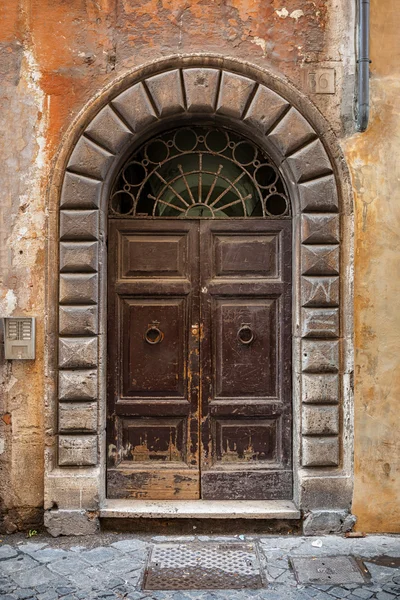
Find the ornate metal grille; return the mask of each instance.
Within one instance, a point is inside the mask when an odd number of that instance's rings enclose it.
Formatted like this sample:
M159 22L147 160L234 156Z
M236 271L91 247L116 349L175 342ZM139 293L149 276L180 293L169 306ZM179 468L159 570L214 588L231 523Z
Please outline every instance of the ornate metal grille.
M277 169L259 147L252 142L227 129L211 127L207 128L197 126L175 129L149 141L131 156L118 175L112 191L109 211L111 217L150 217L217 218L253 217L286 218L290 217L290 203L282 180Z

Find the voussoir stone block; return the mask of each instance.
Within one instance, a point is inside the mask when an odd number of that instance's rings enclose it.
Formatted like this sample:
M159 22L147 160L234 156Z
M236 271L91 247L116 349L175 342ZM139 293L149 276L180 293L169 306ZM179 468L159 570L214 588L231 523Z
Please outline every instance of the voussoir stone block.
M287 158L287 162L291 168L297 182L304 181L324 175L332 172L332 167L327 154L320 140L317 139Z
M133 131L138 132L153 122L157 120L157 116L146 91L142 83L138 83L120 94L112 102L112 104L117 110L129 125Z
M339 276L332 277L304 276L301 279L301 302L303 307L310 307L339 306Z
M301 232L302 242L305 244L334 244L339 243L339 218L337 214L332 214L322 213L320 214L303 214L301 220Z
M303 435L324 435L339 434L339 409L337 405L324 406L316 405L304 405L302 411L302 431Z
M88 466L97 464L97 435L60 435L58 447L59 453L59 466Z
M60 202L60 206L64 209L72 208L89 209L98 208L100 204L100 198L102 182L91 179L82 175L67 172L65 173Z
M298 186L300 198L301 208L302 212L338 212L338 201L337 188L334 175L328 175L317 179L303 183Z
M114 154L117 154L128 141L133 138L133 134L112 109L107 104L93 120L85 131L94 141L99 143Z
M335 466L339 466L339 440L337 436L321 437L313 437L303 437L302 444L302 465L305 467L314 467Z
M97 337L87 337L65 338L61 337L59 340L59 364L60 368L70 369L75 368L79 369L96 367L98 358L98 348Z
M335 338L339 336L339 310L336 308L302 308L302 337L319 338Z
M98 265L98 242L60 242L60 272L96 272Z
M59 308L59 333L62 335L78 335L82 336L87 335L96 335L98 332L98 311L96 305L79 305L75 306L61 305Z
M339 395L340 391L339 386L339 376L336 374L303 374L302 381L302 403L312 403L337 404L339 401Z
M60 275L60 295L59 300L61 304L96 304L98 299L98 278L97 274L68 274L64 273Z
M216 103L220 73L217 69L205 68L192 68L183 70L183 77L186 94L187 108L189 112L214 112Z
M316 137L315 131L304 117L293 107L289 110L268 135L268 138L284 157L293 152L298 148Z
M339 245L302 245L301 250L301 259L302 275L339 275Z
M98 239L98 230L99 210L60 210L60 236L61 240L84 240L89 241Z
M250 95L254 88L255 82L246 77L224 71L222 74L220 91L217 103L217 113L237 118L241 118L243 114L250 96Z
M59 399L65 401L88 401L97 399L97 390L98 378L97 369L91 370L64 370L59 372Z
M185 108L181 79L179 69L167 72L146 79L146 84L160 116L163 117L184 112Z
M260 130L262 134L265 134L274 124L289 105L286 100L271 90L262 85L260 85L257 90L244 118L244 121Z
M68 165L69 170L93 177L100 180L104 180L110 166L114 159L114 155L87 138L81 136L76 145L69 160Z
M302 371L306 373L336 373L339 369L339 343L337 340L333 341L315 340L302 340Z
M59 431L62 432L78 431L87 432L96 432L97 428L97 403L95 402L87 403L89 402L60 402L59 405L58 415L59 419Z

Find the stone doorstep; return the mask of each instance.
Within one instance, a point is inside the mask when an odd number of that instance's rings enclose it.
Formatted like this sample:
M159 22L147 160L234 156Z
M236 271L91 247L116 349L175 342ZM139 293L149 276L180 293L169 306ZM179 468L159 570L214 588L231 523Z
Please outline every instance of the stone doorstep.
M231 501L196 500L169 501L135 500L107 500L99 512L100 518L189 518L228 519L299 519L301 515L293 502L288 500L260 501L249 501L245 500Z

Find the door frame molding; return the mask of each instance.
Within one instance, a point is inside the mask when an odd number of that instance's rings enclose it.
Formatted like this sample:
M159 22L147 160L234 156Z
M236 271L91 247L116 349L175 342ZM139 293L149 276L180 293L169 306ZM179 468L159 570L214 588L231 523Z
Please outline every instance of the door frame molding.
M292 204L293 224L293 429L294 501L309 521L326 511L332 514L336 529L340 531L351 508L353 476L353 245L352 188L345 160L332 129L316 107L289 82L247 62L208 54L170 56L126 73L102 91L81 111L65 136L55 160L49 191L48 293L47 298L48 317L45 326L49 342L46 357L48 381L45 402L45 524L57 532L61 518L75 524L80 520L85 530L97 530L97 512L105 504L106 334L106 253L107 207L111 183L128 153L147 138L176 122L180 124L201 120L228 126L256 140L278 167L286 183Z

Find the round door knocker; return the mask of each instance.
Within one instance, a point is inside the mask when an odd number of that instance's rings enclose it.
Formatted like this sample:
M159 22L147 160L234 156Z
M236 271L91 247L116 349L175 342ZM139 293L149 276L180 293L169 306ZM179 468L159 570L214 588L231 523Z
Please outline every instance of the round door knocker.
M247 324L243 323L239 329L237 335L238 340L244 345L250 345L255 339L255 335L249 324Z
M145 341L150 344L153 345L160 343L163 339L164 338L164 334L158 327L159 323L152 323L154 324L149 324L148 328L145 333L144 336Z

